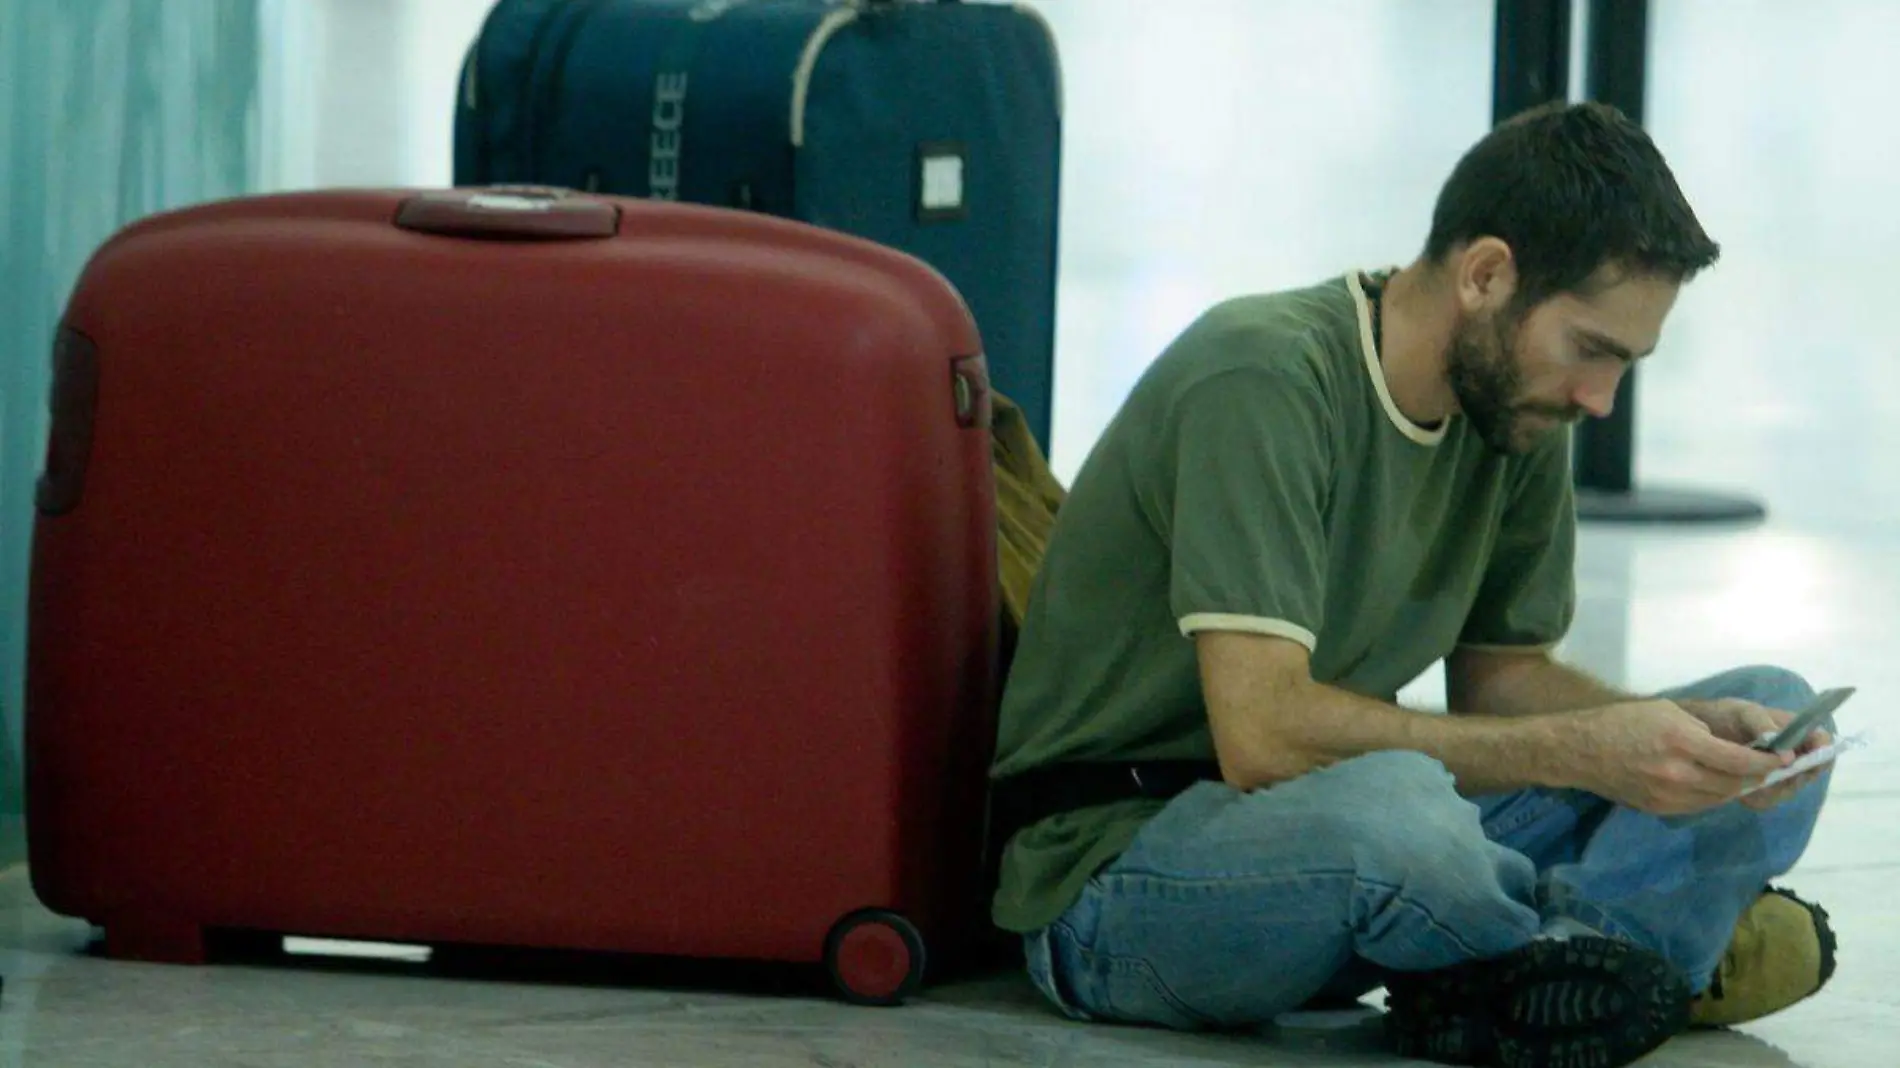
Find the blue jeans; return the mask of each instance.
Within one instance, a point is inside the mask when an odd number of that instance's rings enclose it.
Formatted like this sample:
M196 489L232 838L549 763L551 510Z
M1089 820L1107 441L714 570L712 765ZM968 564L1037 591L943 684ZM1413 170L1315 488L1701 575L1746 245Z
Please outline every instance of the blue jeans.
M1379 986L1387 972L1430 970L1513 951L1533 939L1547 922L1562 916L1654 950L1682 969L1698 992L1706 987L1740 917L1772 879L1790 870L1805 849L1828 788L1825 775L1772 812L1759 813L1735 803L1689 817L1657 818L1578 792L1535 789L1473 800L1461 797L1444 765L1417 753L1383 752L1347 761L1264 791L1242 793L1217 782L1201 783L1170 801L1055 923L1024 938L1030 978L1067 1016L1194 1029L1257 1026L1323 995L1360 996ZM1814 695L1805 680L1782 669L1747 667L1668 693L1665 697L1743 698L1786 711L1800 708Z

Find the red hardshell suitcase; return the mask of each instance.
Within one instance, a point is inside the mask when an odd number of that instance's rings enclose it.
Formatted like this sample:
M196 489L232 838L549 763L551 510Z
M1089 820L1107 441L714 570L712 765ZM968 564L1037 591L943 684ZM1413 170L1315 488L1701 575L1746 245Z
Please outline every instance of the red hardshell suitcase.
M825 963L848 998L889 1004L914 991L928 950L957 950L984 927L984 775L992 744L998 604L988 385L977 332L956 291L917 259L855 238L754 213L537 190L333 191L247 198L159 215L129 227L98 251L76 286L55 349L54 415L34 546L26 730L31 878L47 907L103 926L109 955L183 963L204 960L206 933L229 928L317 937Z

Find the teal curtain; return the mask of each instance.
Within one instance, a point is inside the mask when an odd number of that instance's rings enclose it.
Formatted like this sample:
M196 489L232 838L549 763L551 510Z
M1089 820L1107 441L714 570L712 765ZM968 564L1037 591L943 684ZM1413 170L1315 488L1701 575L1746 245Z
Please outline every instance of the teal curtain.
M6 729L0 739L0 816L16 823L23 810L21 764L26 588L32 524L32 495L43 451L50 338L74 282L90 253L116 229L148 213L256 190L260 168L260 12L257 0L0 0L0 249L0 709Z

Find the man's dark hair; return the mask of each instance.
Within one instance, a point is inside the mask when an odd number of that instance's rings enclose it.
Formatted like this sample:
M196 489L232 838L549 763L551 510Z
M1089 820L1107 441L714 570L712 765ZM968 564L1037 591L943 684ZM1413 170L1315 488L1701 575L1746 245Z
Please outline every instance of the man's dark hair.
M1526 309L1558 293L1582 290L1584 282L1606 264L1684 282L1719 259L1720 247L1705 233L1658 149L1640 126L1612 107L1598 103L1567 105L1561 102L1529 109L1499 125L1463 155L1439 194L1425 251L1426 259L1439 263L1457 246L1488 236L1503 240L1513 251L1520 279L1514 305Z

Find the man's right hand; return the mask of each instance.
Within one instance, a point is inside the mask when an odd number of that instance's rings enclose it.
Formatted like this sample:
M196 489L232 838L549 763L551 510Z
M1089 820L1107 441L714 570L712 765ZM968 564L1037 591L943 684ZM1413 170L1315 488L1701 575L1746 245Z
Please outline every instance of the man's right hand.
M1744 791L1793 758L1760 751L1715 736L1707 724L1668 700L1643 700L1612 705L1574 714L1566 742L1572 747L1571 778L1575 786L1622 805L1656 815L1681 815L1704 811L1736 799Z

